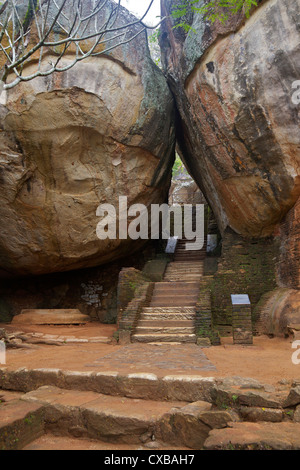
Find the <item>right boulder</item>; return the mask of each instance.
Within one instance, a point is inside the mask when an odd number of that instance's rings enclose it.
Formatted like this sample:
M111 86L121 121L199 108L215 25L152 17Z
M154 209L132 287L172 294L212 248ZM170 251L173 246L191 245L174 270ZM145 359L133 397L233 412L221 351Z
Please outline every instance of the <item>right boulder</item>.
M161 36L162 60L165 73L176 100L178 111L177 135L181 155L191 174L203 192L215 215L222 234L229 228L242 237L261 238L272 236L280 224L295 206L300 194L300 85L300 2L292 0L270 0L261 2L248 19L241 15L236 15L227 24L205 22L199 14L192 14L185 19L192 27L187 34L180 28L176 29L170 16L163 24ZM170 14L177 0L162 0L162 16Z

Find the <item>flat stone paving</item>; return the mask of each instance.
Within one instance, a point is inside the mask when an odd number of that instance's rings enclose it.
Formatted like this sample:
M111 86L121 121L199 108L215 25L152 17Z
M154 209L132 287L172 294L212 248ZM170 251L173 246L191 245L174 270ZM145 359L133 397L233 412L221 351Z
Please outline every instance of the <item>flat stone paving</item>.
M78 342L67 342L53 346L41 344L29 344L26 349L8 349L6 356L6 364L0 365L0 369L16 370L23 367L30 369L49 368L74 371L96 372L113 371L123 375L135 373L152 373L160 377L171 375L200 375L204 377L229 377L233 376L252 377L265 383L276 384L283 379L292 381L299 378L300 365L295 365L292 361L292 355L296 350L292 348L293 338L269 338L264 336L254 337L254 344L249 346L239 345L233 345L233 337L221 338L221 345L203 349L195 344L164 344L159 346L144 344L119 345L113 340L113 335L116 330L116 325L105 325L95 322L83 326L55 327L25 325L16 327L5 324L0 324L0 328L5 328L10 334L21 330L27 334L53 335L62 337L75 338ZM95 337L108 339L110 344L94 342ZM88 339L88 342L80 342L84 339Z
M119 444L110 443L88 439L81 439L63 436L63 437L46 434L25 447L22 449L31 451L36 450L55 450L53 451L62 450L78 450L85 451L89 450L100 451L113 451L117 452L124 451L128 452L133 450L137 451L142 450L148 451L152 449L154 451L158 449L163 451L170 450L191 450L183 446L178 447L169 445L164 446L164 444L158 445L156 441L151 442L144 445L140 444L133 444L129 445L117 443Z
M124 366L126 369L134 364L136 370L148 372L152 371L156 368L162 370L167 370L185 373L209 371L217 371L216 367L208 359L203 351L196 344L180 344L176 345L162 344L158 345L150 344L143 344L143 346L136 344L130 344L117 351L95 360L93 365L89 364L88 366L105 367L109 363L112 370Z

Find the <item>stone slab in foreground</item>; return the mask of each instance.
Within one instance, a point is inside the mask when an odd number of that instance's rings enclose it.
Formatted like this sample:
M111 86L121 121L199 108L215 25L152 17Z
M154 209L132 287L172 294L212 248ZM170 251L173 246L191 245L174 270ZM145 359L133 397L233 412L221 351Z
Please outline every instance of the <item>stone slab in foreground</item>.
M275 423L255 423L243 422L241 423L232 423L225 429L215 429L211 431L209 436L203 447L208 450L300 450L300 424L287 422Z
M39 403L32 403L21 401L17 399L8 400L9 398L5 397L7 401L0 400L0 450L19 450L42 435L44 431L43 410L43 406Z
M43 309L45 310L37 309L23 309L20 315L15 316L13 319L12 324L20 324L43 325L48 325L53 324L57 325L76 324L81 324L86 323L90 321L90 317L81 313L78 309Z

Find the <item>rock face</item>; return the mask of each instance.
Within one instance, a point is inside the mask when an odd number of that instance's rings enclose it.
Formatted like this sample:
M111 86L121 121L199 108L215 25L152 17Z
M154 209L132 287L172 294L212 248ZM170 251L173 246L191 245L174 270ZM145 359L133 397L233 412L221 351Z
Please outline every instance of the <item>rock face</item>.
M300 209L300 197L295 206L287 215L283 221L280 228L280 237L282 241L279 268L279 276L283 285L296 289L300 287Z
M169 193L169 205L182 204L190 204L194 205L199 204L206 204L205 198L197 185L187 172L183 171L177 175L173 175L171 186Z
M138 249L144 241L118 240L98 240L95 229L100 219L96 215L97 206L108 202L118 208L118 196L128 196L128 204L141 203L147 205L165 202L171 179L171 169L174 157L174 115L173 100L163 75L151 60L145 34L141 34L137 38L105 55L87 59L66 72L20 84L1 98L0 171L0 191L1 195L0 272L1 276L42 274L100 265L128 254ZM117 24L131 22L136 19L123 8ZM98 15L107 15L113 5L108 2ZM66 56L63 63L67 65L72 60L72 56ZM33 63L26 68L26 74L35 68ZM132 26L132 31L138 30L140 26Z
M263 297L258 308L259 312L258 331L260 334L271 335L282 337L287 336L291 336L297 339L300 337L300 321L299 317L300 307L300 290L282 288L278 288Z
M262 3L245 23L238 15L226 26L204 24L199 15L189 18L193 30L187 34L178 29L173 29L170 19L164 23L161 39L164 68L170 85L175 96L180 118L178 138L182 156L194 178L203 192L217 218L219 227L224 234L226 227L245 237L264 237L272 235L276 226L296 203L300 193L299 150L300 141L299 124L300 106L293 103L292 96L294 92L292 85L300 76L299 3L291 0L270 0ZM162 15L169 14L172 2L162 0Z

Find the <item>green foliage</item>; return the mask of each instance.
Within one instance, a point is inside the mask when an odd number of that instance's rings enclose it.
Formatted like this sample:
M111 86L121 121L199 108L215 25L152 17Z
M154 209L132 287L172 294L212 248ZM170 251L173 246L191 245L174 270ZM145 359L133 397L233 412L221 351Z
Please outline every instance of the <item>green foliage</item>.
M35 11L37 11L38 6L39 4L39 0L29 0L28 3L28 7L23 24L24 33L25 31L26 33L29 27Z
M174 161L173 170L173 176L177 176L179 174L183 171L185 170L185 168L179 156L176 153L175 163Z
M149 37L149 42L153 44L157 44L158 43L161 32L161 31L159 28L155 30Z
M203 0L185 0L178 5L174 6L171 15L177 21L174 28L182 28L188 33L192 28L186 21L186 17L191 13L195 13L203 15L204 19L213 23L217 20L224 23L233 15L238 13L239 11L243 11L246 17L249 17L251 8L257 5L257 1L253 0L212 0L208 1L203 4Z
M148 38L150 53L153 60L158 67L161 67L161 60L160 53L159 40L161 32L160 28L157 28Z

